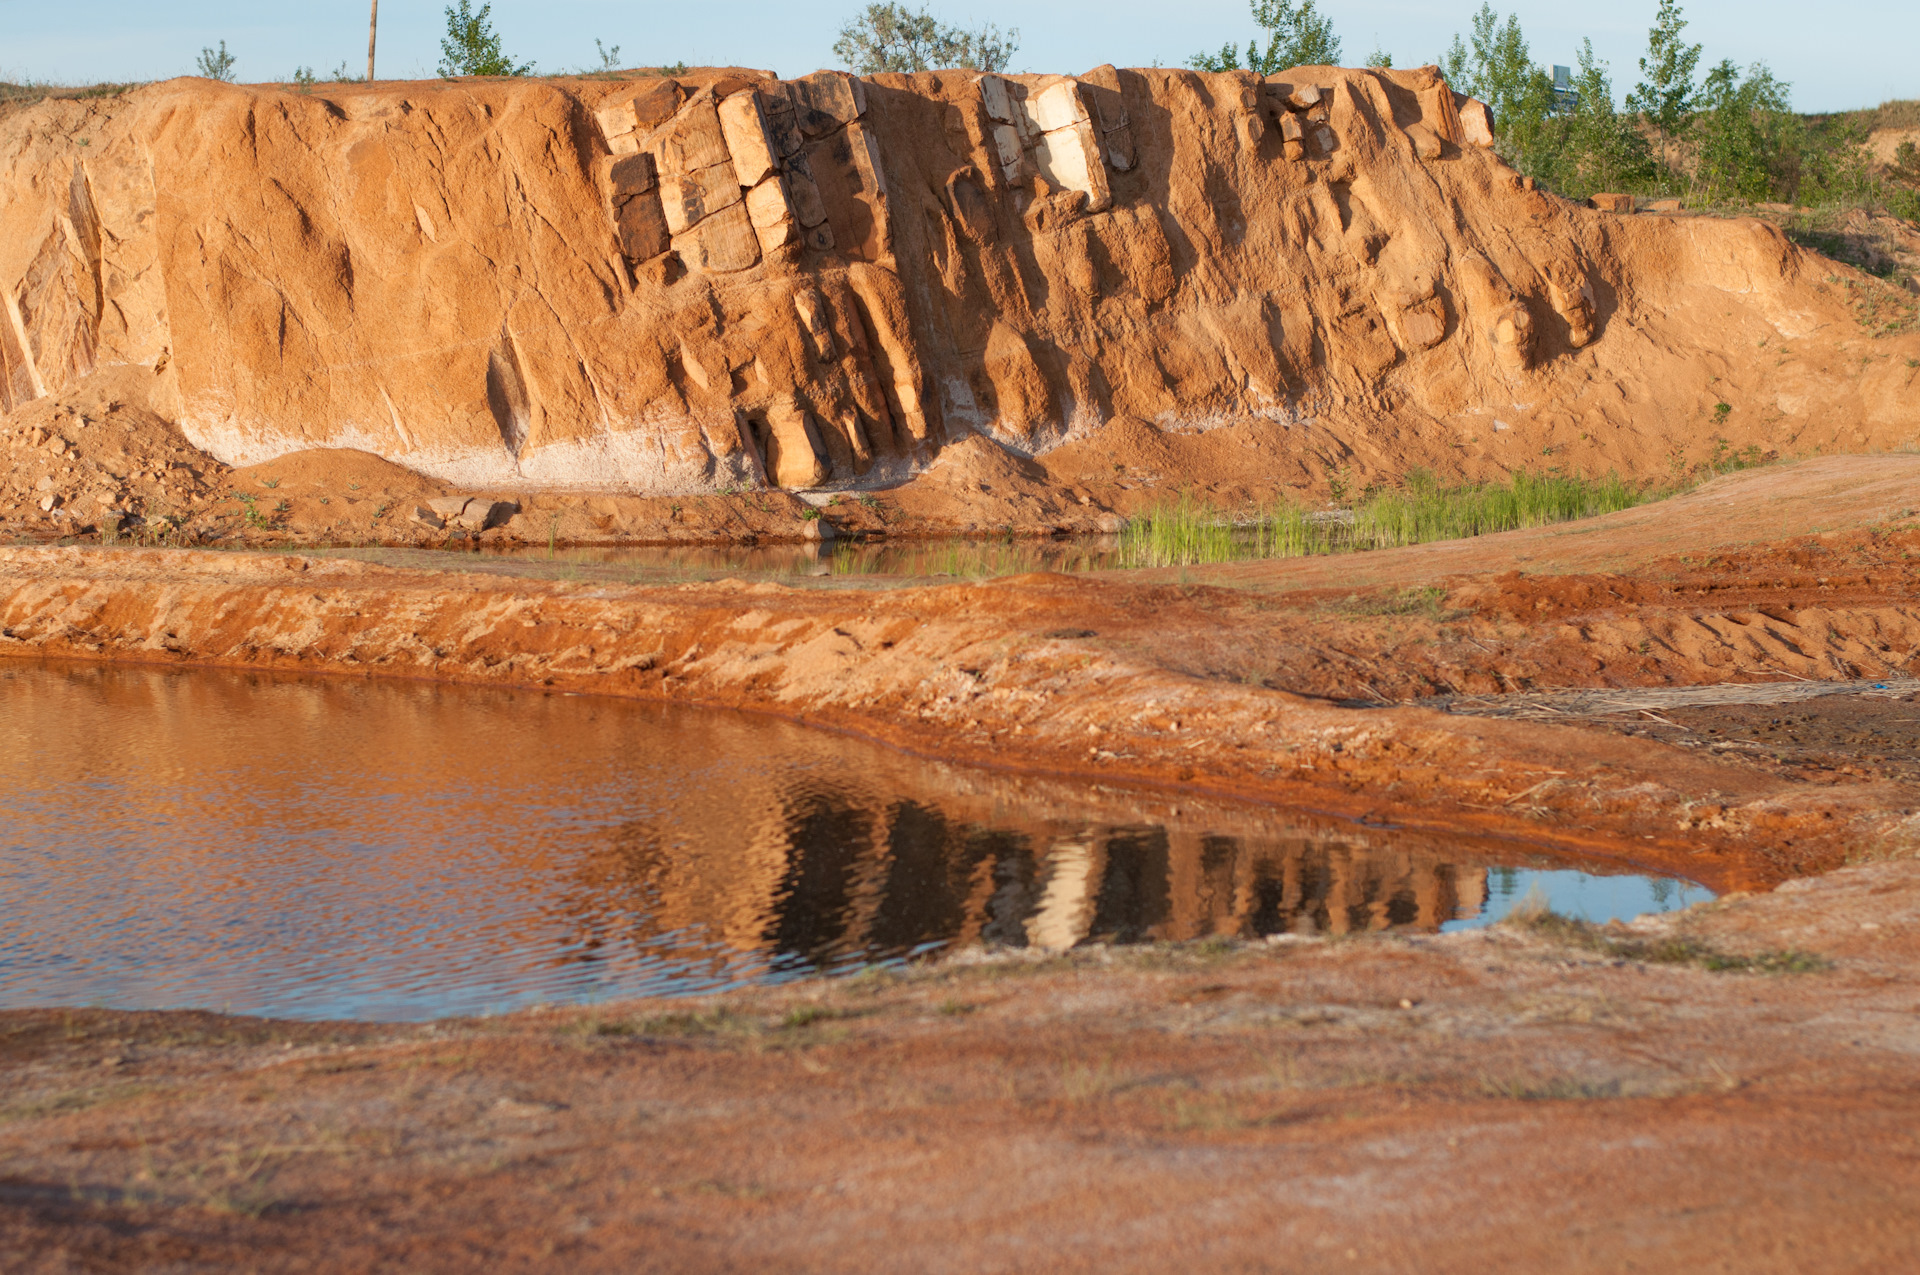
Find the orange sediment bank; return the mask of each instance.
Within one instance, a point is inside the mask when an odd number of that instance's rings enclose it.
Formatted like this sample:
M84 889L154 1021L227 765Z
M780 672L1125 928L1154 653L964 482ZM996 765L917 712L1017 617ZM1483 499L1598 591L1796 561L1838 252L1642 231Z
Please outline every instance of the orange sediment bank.
M1607 636L1610 623L1714 629L1700 617L1772 607L1775 636L1816 666L1810 640L1781 635L1810 591L1825 605L1806 624L1853 658L1815 676L1882 676L1915 656L1904 539L1755 546L1721 555L1721 587L1657 559L1615 574L1554 576L1540 533L1488 539L1474 560L1456 559L1434 615L1393 615L1393 554L1368 559L1375 581L1331 606L1319 562L1296 564L1304 587L1288 591L1281 562L1221 572L1266 574L1266 587L1160 583L1117 574L1098 578L1030 575L972 584L855 591L725 581L667 587L599 586L391 568L324 558L76 548L0 550L0 651L12 658L113 660L418 678L668 700L772 713L953 761L1123 783L1159 785L1414 828L1499 837L1684 875L1720 890L1765 886L1857 858L1902 854L1916 838L1909 787L1857 774L1817 780L1579 727L1454 716L1410 705L1351 707L1382 680L1404 695L1417 654L1431 675L1465 690L1514 690L1512 669L1532 667L1529 685L1649 685L1729 681L1738 669L1700 641L1580 646L1570 633ZM1879 556L1852 575L1812 575L1804 564L1812 554ZM1637 510L1620 535L1659 542L1659 523ZM1700 512L1675 500L1666 517L1683 523ZM1507 577L1516 555L1535 575Z

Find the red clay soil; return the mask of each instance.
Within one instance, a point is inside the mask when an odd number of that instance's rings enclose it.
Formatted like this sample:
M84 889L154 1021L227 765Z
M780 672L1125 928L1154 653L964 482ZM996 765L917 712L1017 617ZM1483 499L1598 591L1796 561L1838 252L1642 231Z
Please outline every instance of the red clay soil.
M1916 835L1907 789L1849 775L1766 773L1601 732L1347 703L1460 691L1873 676L1908 670L1920 649L1910 550L1920 542L1910 510L1920 459L1851 457L1736 475L1691 495L1593 523L1362 557L1194 570L1187 577L1031 575L965 585L853 591L738 583L627 588L384 568L350 560L81 548L0 550L0 640L13 657L132 659L536 686L759 709L955 760L1168 785L1301 808L1505 837L1662 867L1719 888L1768 884L1860 857L1904 853Z
M1435 937L1091 950L1045 960L999 958L693 1001L638 1003L409 1027L285 1023L194 1014L22 1011L0 1015L0 1246L10 1271L178 1270L953 1271L1889 1271L1920 1265L1920 1098L1912 1082L1920 1040L1920 870L1908 862L1858 868L1603 936L1524 928Z
M1908 777L1788 762L1771 767L1609 731L1370 704L1428 692L1911 675L1920 644L1915 604L1920 457L1846 457L1750 472L1602 521L1389 553L1147 574L1037 575L946 587L614 586L388 568L318 557L67 548L0 550L0 648L14 658L146 661L522 685L753 708L984 765L1147 783L1484 835L1679 873L1736 895L1605 935L1545 924L1472 935L1085 950L1048 960L965 956L907 973L731 995L407 1028L286 1024L185 1014L23 1011L0 1015L0 1244L13 1269L1150 1270L1178 1262L1227 1270L1888 1270L1920 1263L1914 1059L1920 1048L1920 874Z

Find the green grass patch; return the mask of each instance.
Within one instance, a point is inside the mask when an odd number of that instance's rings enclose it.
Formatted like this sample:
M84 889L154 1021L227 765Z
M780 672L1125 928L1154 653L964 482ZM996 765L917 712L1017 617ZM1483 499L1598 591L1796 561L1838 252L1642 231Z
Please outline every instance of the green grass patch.
M1370 492L1346 509L1315 511L1288 499L1252 518L1239 518L1186 494L1131 521L1121 540L1122 559L1130 567L1171 567L1390 548L1552 524L1619 511L1665 494L1610 474L1598 479L1557 472L1514 471L1505 482L1444 485L1430 471L1414 470L1400 487Z

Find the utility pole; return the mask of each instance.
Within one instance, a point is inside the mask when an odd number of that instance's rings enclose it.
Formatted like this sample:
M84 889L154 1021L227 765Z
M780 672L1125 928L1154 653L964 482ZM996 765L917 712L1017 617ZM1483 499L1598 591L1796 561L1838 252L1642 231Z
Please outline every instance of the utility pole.
M366 80L370 83L375 80L375 52L377 28L378 0L372 0L370 17Z

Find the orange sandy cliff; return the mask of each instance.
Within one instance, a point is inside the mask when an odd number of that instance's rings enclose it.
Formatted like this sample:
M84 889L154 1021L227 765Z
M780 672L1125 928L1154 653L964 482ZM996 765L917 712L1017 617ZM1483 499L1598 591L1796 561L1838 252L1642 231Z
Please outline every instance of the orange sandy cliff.
M1761 221L1604 214L1532 188L1489 150L1486 111L1424 70L1297 69L1274 76L1101 68L1081 76L817 75L785 83L754 71L692 71L680 79L394 83L299 92L177 79L108 99L49 100L0 120L0 411L63 392L115 364L153 368L151 408L220 462L242 466L317 447L360 449L463 486L687 493L758 484L799 488L902 479L972 432L1032 456L1131 416L1178 434L1234 423L1264 425L1258 445L1337 462L1530 461L1543 438L1584 467L1657 474L1671 452L1713 433L1783 451L1898 446L1920 427L1905 337L1874 339L1905 294L1799 250Z

